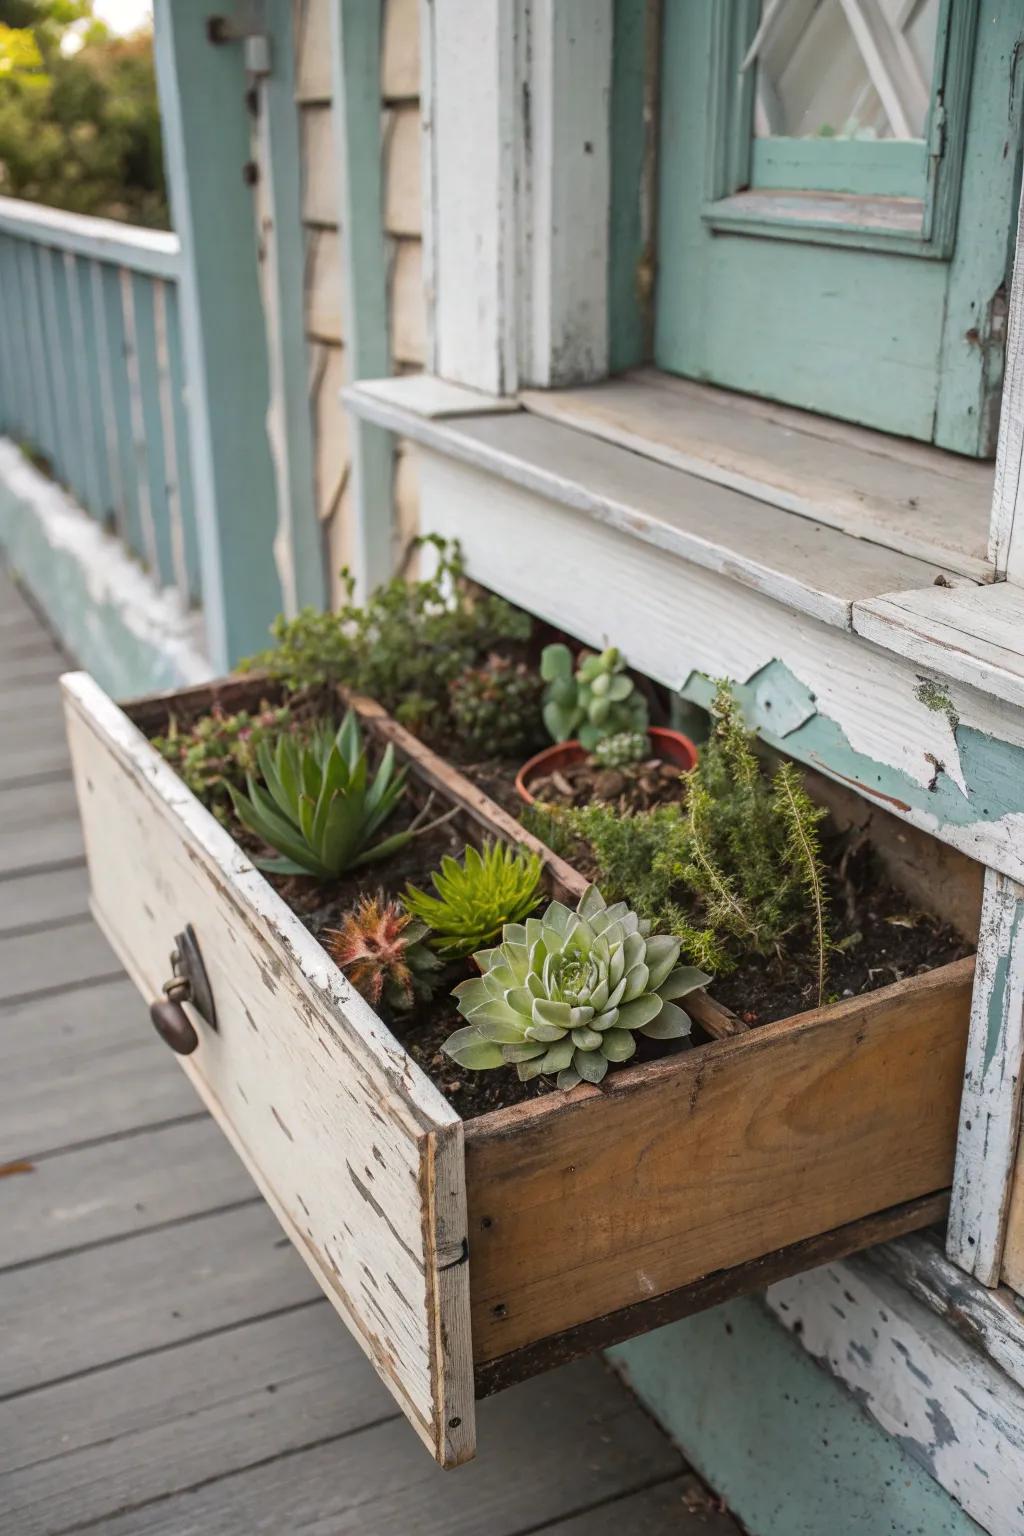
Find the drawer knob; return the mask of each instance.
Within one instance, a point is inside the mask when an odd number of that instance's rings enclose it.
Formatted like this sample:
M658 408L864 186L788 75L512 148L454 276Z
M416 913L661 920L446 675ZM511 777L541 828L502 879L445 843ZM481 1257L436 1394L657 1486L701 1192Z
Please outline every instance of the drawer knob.
M171 997L164 997L153 1002L150 1007L150 1016L156 1030L175 1053L183 1055L191 1054L198 1047L199 1037L179 1001Z
M196 1051L200 1037L181 1004L187 1000L195 1010L213 1029L217 1028L216 1013L208 979L194 931L190 924L175 938L175 947L170 956L172 976L164 985L164 996L154 1001L150 1007L151 1021L161 1037L177 1054L186 1055Z

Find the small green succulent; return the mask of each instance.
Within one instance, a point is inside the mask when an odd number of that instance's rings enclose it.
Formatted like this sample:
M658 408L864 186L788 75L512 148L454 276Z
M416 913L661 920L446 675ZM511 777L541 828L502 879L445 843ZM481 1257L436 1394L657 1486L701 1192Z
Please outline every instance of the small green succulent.
M227 713L216 703L210 712L183 726L172 713L169 720L166 734L152 738L152 745L175 769L191 791L219 820L227 822L230 811L229 785L242 788L247 774L256 768L256 751L263 739L273 743L280 734L308 735L308 725L295 719L289 707L272 705L263 699L256 714L245 711Z
M606 737L599 741L593 751L593 758L598 765L605 768L620 768L641 761L650 754L650 737L642 732L623 731Z
M647 704L627 674L625 661L616 647L610 647L601 653L585 655L574 673L571 651L563 643L545 646L541 660L541 676L547 684L543 707L544 723L553 740L560 742L576 737L587 751L593 751L603 738L625 732L646 733L648 722Z
M276 859L258 860L260 867L279 874L311 874L322 880L338 878L349 869L386 858L402 848L422 827L423 812L400 832L375 842L375 837L393 813L405 790L406 769L395 772L393 747L387 746L372 782L356 716L349 710L340 728L320 725L307 746L287 735L278 736L276 747L262 741L255 751L262 783L251 773L247 776L247 794L229 785L235 812L242 824L281 855Z
M410 884L402 895L405 909L431 929L429 942L441 954L450 958L464 957L497 938L506 923L517 923L527 916L540 901L541 857L498 843L484 842L482 852L467 846L462 863L448 855L441 860L441 869L431 877L436 897Z
M515 1063L522 1081L544 1074L557 1074L558 1086L567 1090L583 1080L599 1084L611 1064L627 1060L636 1052L636 1032L663 1041L688 1035L691 1019L674 1001L705 984L711 978L693 967L678 965L680 941L664 935L649 936L649 929L624 902L608 907L596 886L589 886L574 911L557 901L550 904L542 917L505 925L500 946L473 956L483 973L455 988L459 1011L469 1022L446 1040L444 1051L465 1068L482 1070Z
M501 655L492 655L482 666L466 668L449 685L449 703L453 732L463 751L476 756L525 757L542 745L543 733L538 713L543 685L535 670Z

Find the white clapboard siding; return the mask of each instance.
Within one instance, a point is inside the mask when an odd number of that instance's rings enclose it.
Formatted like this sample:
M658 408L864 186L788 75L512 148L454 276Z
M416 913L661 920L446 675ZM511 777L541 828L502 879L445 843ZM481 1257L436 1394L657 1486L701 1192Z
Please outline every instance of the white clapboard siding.
M392 235L420 237L422 228L421 185L421 163L422 157L419 110L414 102L395 107L389 114L384 137L385 173L385 227Z
M125 716L84 673L63 679L69 742L91 875L93 912L144 997L161 994L173 939L187 921L195 927L217 1007L217 1030L200 1023L201 1045L180 1064L250 1170L293 1243L426 1444L444 1464L454 1465L474 1454L473 1390L469 1308L464 1171L461 1121L239 848Z
M304 221L311 224L337 226L339 222L338 178L332 134L331 108L329 104L303 107L301 114L301 156L303 172L302 216Z
M381 89L383 98L387 101L416 99L420 92L420 11L419 0L383 0L383 28Z

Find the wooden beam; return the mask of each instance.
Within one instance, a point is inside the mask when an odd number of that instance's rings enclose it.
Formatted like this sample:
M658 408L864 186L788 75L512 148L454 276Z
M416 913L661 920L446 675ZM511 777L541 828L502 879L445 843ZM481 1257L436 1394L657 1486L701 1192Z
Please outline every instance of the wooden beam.
M1021 1076L1024 1065L1024 886L990 869L986 877L969 1039L947 1247L949 1257L988 1286L998 1284L1009 1201L1020 1128Z
M1024 254L1024 227L1018 217L1013 277L1011 282L1005 368L997 450L995 479L990 530L990 553L998 576L1017 583L1024 583Z
M388 320L388 254L383 225L383 181L380 86L381 0L331 0L331 50L334 138L339 176L338 205L342 235L341 306L346 382L391 374ZM353 419L351 437L352 504L354 511L352 567L358 596L364 597L393 573L392 485L394 444L391 434L362 419Z
M258 147L260 177L257 188L271 395L266 419L277 484L278 525L274 548L286 612L293 614L304 605L323 607L326 596L323 540L315 501L313 432L304 308L305 253L301 203L303 181L300 162L299 110L296 105L297 74L293 30L293 5L277 4L266 7L269 48L268 70L259 76Z
M181 246L181 305L204 615L209 654L220 671L265 643L267 624L282 607L283 595L272 551L278 516L274 469L265 427L270 385L251 196L243 176L250 154L244 61L240 45L208 40L209 5L202 0L156 0L155 53L172 215Z

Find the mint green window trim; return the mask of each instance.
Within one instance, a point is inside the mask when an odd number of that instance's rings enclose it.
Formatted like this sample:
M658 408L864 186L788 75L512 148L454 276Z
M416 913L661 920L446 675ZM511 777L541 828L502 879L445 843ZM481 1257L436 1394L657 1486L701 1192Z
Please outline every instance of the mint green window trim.
M751 188L808 191L884 197L921 198L927 185L928 157L925 140L904 140L768 137L753 140L750 167Z
M760 0L718 0L714 12L709 67L708 134L703 219L713 229L947 259L953 253L979 0L944 0L938 23L932 94L925 140L898 141L782 138L756 140L753 133L754 71L740 68L759 21Z

